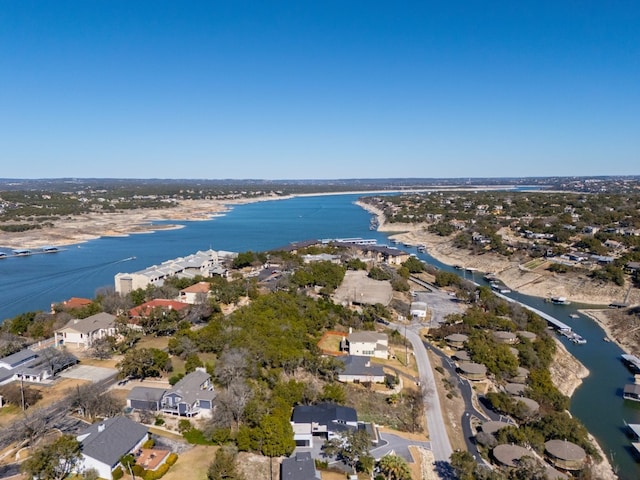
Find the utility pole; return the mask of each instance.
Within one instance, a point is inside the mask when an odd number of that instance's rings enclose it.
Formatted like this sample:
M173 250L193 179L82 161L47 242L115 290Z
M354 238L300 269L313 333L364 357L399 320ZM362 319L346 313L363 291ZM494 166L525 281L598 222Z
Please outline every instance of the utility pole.
M407 335L407 326L405 322L404 330L404 334L405 352L405 357L406 365L408 368L409 364L408 352Z
M21 403L22 411L25 412L26 408L25 404L24 387L23 381L23 377L22 374L20 378L21 382L20 381L21 389Z

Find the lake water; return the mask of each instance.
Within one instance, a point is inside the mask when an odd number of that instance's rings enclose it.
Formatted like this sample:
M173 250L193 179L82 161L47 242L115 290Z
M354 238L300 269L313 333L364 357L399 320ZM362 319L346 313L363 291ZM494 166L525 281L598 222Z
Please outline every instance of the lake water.
M208 221L180 222L185 228L124 237L104 238L68 247L59 253L0 259L0 319L10 318L25 311L48 310L51 304L75 296L92 298L100 287L112 286L115 273L136 271L169 259L208 249L242 252L247 250L262 251L309 239L360 237L377 239L379 243L388 243L384 234L369 230L370 214L353 203L361 195L331 195L270 201L237 206L227 214ZM625 383L632 381L632 377L619 360L622 351L614 344L603 341L604 333L596 323L585 317L570 319L569 314L575 312L577 305L561 306L549 304L540 299L517 294L509 294L514 298L552 315L571 326L589 342L585 345L575 345L562 338L567 348L592 372L573 396L570 409L598 439L605 452L619 468L620 479L628 480L640 478L640 469L631 456L630 443L622 428L625 420L631 423L640 423L640 404L622 401L621 391ZM409 247L410 252L442 268L460 273ZM474 280L482 284L481 276L476 274Z

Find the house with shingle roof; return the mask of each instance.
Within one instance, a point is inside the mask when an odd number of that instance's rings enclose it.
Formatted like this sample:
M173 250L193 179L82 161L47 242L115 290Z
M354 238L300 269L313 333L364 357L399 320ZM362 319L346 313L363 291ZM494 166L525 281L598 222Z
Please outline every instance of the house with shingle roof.
M76 437L81 446L82 456L82 461L77 471L81 472L91 469L96 469L100 478L107 479L112 478L112 472L119 464L122 457L130 453L134 453L139 450L148 438L148 428L123 416L106 419L90 426Z
M80 347L89 348L95 340L109 336L114 336L117 332L115 321L116 317L108 313L102 312L83 319L73 319L66 324L63 328L56 330L54 335L56 346L65 345L73 345Z
M360 332L351 332L344 338L344 346L350 355L363 356L371 356L377 358L388 359L388 338L387 334L370 331L362 331Z
M202 368L198 368L193 372L189 373L176 383L172 388L168 389L149 387L134 387L127 396L127 406L140 410L161 411L175 415L191 417L195 415L204 416L210 416L214 407L213 402L216 396L210 375Z
M382 366L373 364L372 365L370 357L358 356L349 355L349 356L337 358L344 364L344 367L338 375L338 380L342 382L363 382L382 383L385 379L385 375Z
M309 452L296 452L293 456L284 459L281 464L281 480L320 480L321 478L320 474L316 468L315 461Z
M161 407L164 412L178 415L191 417L197 414L207 416L211 414L213 407L213 401L216 397L210 375L203 368L199 368L184 377L174 385L171 389L166 391L162 397L162 402Z

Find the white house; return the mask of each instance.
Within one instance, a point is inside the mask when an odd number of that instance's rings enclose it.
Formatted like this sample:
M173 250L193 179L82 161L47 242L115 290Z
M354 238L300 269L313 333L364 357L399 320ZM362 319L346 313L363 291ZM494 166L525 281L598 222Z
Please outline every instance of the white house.
M411 303L410 312L411 317L415 320L422 321L426 319L427 311L427 302L421 302L417 301Z
M206 282L199 282L195 284L180 290L179 295L179 301L185 303L192 305L202 303L207 299L209 294L210 288L210 283Z
M117 331L115 322L116 316L102 312L83 319L73 319L67 323L64 327L55 332L55 346L72 344L78 347L89 348L96 339L117 335Z
M388 338L387 334L370 331L363 331L361 332L350 332L344 341L350 355L363 356L369 356L386 359L388 358Z
M119 464L121 457L130 453L136 453L148 439L148 428L123 416L106 419L90 426L76 437L81 444L82 456L82 461L77 471L81 472L91 469L97 470L99 477L105 479L112 479L112 472Z

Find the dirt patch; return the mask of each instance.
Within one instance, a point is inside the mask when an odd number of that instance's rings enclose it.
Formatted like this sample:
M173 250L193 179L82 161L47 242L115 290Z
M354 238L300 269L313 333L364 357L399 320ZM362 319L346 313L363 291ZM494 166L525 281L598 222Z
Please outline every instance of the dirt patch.
M333 295L333 301L337 304L345 305L351 303L366 304L373 305L379 303L386 306L392 301L393 291L390 282L374 280L367 277L367 272L362 270L354 271L346 271L343 281Z
M627 309L623 310L581 310L579 311L598 323L605 331L608 339L615 341L625 352L629 354L640 355L640 313L634 309Z
M576 388L582 383L582 379L589 375L589 370L583 365L572 355L568 352L563 344L556 338L556 351L554 359L549 368L550 373L553 383L560 392L565 395L571 397Z
M324 333L318 343L318 347L324 354L336 356L341 355L339 356L345 355L345 352L341 351L341 343L343 339L347 334L345 333L330 331Z

